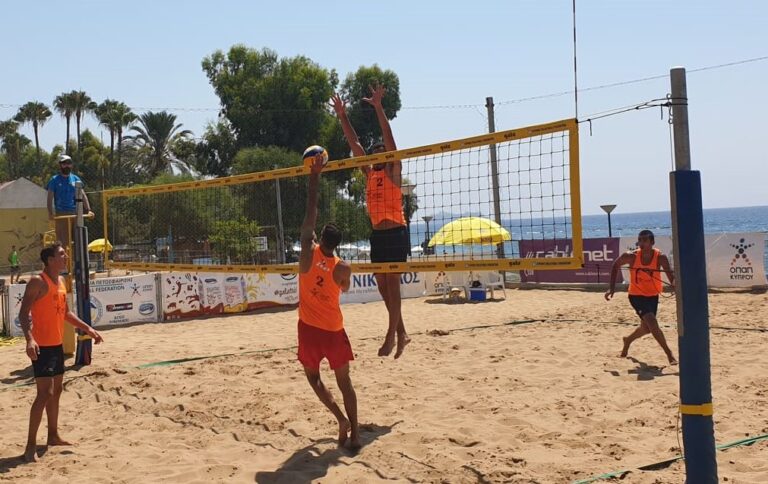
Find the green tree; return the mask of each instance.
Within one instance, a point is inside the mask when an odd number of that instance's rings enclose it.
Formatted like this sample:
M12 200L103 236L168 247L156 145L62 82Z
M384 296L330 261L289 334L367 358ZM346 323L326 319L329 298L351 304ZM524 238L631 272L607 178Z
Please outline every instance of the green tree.
M171 149L173 144L192 135L191 130L181 130L182 124L176 122L176 116L165 111L155 113L151 111L138 116L139 125L132 126L130 130L134 135L126 136L125 140L131 140L145 155L145 169L151 176L170 171L170 167L173 160Z
M236 219L226 220L217 220L213 222L211 234L209 238L213 251L217 254L222 262L245 264L254 264L258 247L255 238L260 235L261 230L256 221L241 217Z
M7 175L11 180L16 178L20 168L22 153L25 148L31 144L31 140L18 132L19 124L12 119L6 121L0 122L0 139L2 139L2 144L0 144L0 150L5 153L5 157L7 165Z
M128 167L124 166L122 156L123 151L122 146L123 130L131 125L137 118L127 105L118 101L108 99L98 105L94 113L101 124L105 126L109 131L110 135L110 144L109 161L106 171L106 181L107 185L111 185L116 182L115 178L116 174L123 174ZM115 152L115 142L117 142L117 149Z
M117 163L118 167L123 168L123 132L126 128L130 128L139 118L125 103L119 102L112 107L112 121L114 122L115 136L117 139Z
M110 185L110 150L90 130L86 129L81 135L82 141L81 151L79 157L79 162L76 167L79 176L83 179L86 184L90 182L92 188L98 186L101 190Z
M278 210L282 215L285 236L297 238L299 234L300 224L303 219L306 201L306 177L291 177L279 180L281 197L281 204L277 205L277 189L275 180L270 180L235 186L235 196L242 200L244 213L250 218L259 221L261 226L273 229L278 225ZM235 157L233 167L233 175L267 171L277 168L283 168L302 165L301 154L278 147L270 146L262 148L246 148L239 151Z
M36 150L38 159L38 163L42 161L39 140L39 128L53 115L48 107L48 106L40 102L32 101L21 106L14 119L21 124L28 123L32 125L34 133Z
M97 103L92 100L85 91L72 91L71 93L76 123L77 142L78 152L81 147L81 123L86 114L93 113L97 107Z
M95 107L94 114L100 124L108 129L110 137L110 160L114 160L114 154L116 130L116 125L114 113L115 108L118 102L114 100L107 99Z
M16 177L24 177L41 186L45 187L51 175L55 169L55 161L50 154L41 149L39 156L37 150L29 143L20 151L20 160L16 174Z
M242 201L235 196L234 187L201 187L196 189L146 195L132 195L109 198L108 226L110 239L114 245L127 245L147 255L155 245L157 239L172 236L176 260L190 262L192 258L202 250L204 240L214 234L217 222L243 219ZM147 185L156 185L194 181L190 175L174 175L163 173L151 180Z
M201 140L197 145L196 152L196 167L200 173L217 177L230 175L235 156L237 153L237 140L229 122L225 119L217 122L208 124Z
M301 152L307 145L318 144L318 134L330 115L326 105L337 83L335 72L326 70L305 56L279 58L276 52L268 49L258 50L235 44L226 55L221 51L216 51L202 61L202 67L220 100L223 115L228 119L237 137L237 147L278 146Z
M194 139L188 138L182 138L173 143L170 147L171 152L175 158L182 162L186 165L190 167L190 174L194 174L193 170L196 170L199 163L197 158L198 144Z
M237 198L242 200L244 213L258 221L263 229L277 224L277 211L281 211L285 236L294 240L298 239L306 208L307 176L298 176L279 179L281 207L277 206L277 191L276 182L272 180L252 183L233 187ZM330 176L321 177L319 204L318 229L322 224L333 221L345 231L345 240L358 240L367 237L370 228L364 204L352 197L345 184ZM248 148L239 151L235 158L233 169L234 174L250 173L301 165L302 161L299 153L276 147Z
M5 182L11 180L8 170L7 159L7 155L0 150L0 182Z
M67 93L63 93L56 97L53 104L54 110L64 117L66 122L66 136L65 147L67 154L71 154L70 147L70 133L71 119L75 112L77 107L77 103L75 98L74 91Z
M388 119L394 119L401 107L399 84L399 79L396 73L391 70L384 70L375 64L369 67L362 66L354 73L350 73L345 79L341 86L341 93L348 105L348 114L350 121L355 129L362 145L366 149L376 141L381 140L381 133L373 107L362 99L370 96L370 88L378 83L386 88L386 93L382 101L383 108Z

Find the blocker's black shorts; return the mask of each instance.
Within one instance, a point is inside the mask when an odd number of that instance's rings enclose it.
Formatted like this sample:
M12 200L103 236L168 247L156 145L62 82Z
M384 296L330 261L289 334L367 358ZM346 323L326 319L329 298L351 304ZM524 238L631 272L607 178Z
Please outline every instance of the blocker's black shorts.
M406 262L409 253L410 243L406 226L401 226L390 229L380 230L373 230L370 237L371 253L371 262L375 263L396 262Z

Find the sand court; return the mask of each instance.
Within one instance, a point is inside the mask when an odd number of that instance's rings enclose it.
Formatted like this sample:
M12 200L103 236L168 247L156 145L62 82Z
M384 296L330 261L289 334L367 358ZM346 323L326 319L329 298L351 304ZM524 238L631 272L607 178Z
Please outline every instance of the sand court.
M29 380L22 344L0 348L0 413L4 422L0 442L0 477L15 482L37 479L59 483L86 478L93 482L566 482L658 462L679 455L677 367L669 366L659 346L648 336L634 343L628 359L618 358L622 337L630 332L636 319L623 293L607 304L600 293L570 291L508 290L508 300L474 304L447 304L435 298L405 300L402 310L414 341L398 361L376 357L387 315L382 302L344 306L345 322L356 356L351 375L358 395L363 447L357 456L335 446L336 422L313 394L295 357L296 311L292 309L189 321L105 329L105 344L96 349L93 366L66 373L60 427L62 435L77 442L77 446L46 449L36 465L26 465L14 457L22 453L33 387L9 388ZM768 297L764 294L711 294L711 325L732 328L711 330L716 439L719 444L768 433L768 355ZM739 483L768 482L768 440L718 452L720 478ZM631 472L625 482L683 482L684 464L677 462L657 470ZM673 350L677 353L675 330L665 325L673 319L674 299L662 299L658 316ZM341 396L325 363L322 374L338 401ZM234 355L139 367L157 362L224 354Z

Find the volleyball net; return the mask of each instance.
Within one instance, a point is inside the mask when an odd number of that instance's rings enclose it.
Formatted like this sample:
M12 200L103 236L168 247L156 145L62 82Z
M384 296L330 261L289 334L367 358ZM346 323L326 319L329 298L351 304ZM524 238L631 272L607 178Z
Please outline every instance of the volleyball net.
M359 272L574 269L583 266L580 204L578 123L571 119L384 153L329 162L320 178L317 233L327 221L340 226L344 238L337 252ZM134 270L293 273L298 272L299 234L305 212L309 168L300 166L199 181L111 190L102 193L104 236L114 247L108 267ZM365 167L390 163L401 161L402 180L397 196L402 202L403 217L409 241L407 263L371 263L369 239L373 205L367 203ZM553 242L564 241L571 251L537 251L520 255L519 242L523 240L551 248Z

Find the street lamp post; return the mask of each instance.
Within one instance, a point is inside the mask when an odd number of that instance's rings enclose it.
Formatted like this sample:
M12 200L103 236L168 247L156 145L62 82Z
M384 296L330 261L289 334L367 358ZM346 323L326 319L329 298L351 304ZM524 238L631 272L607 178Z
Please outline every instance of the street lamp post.
M430 230L429 222L434 218L428 215L422 217L426 224L426 233L425 240L423 246L423 255L430 255L432 252L429 246L430 236L431 235Z
M408 240L408 255L411 256L410 230L411 214L411 207L412 197L414 193L416 186L415 184L405 184L401 186L401 192L404 199L405 205L405 215L407 228Z
M611 216L611 212L615 209L617 205L613 204L614 205L601 205L601 209L607 213L608 217L608 225L609 237L612 237Z

